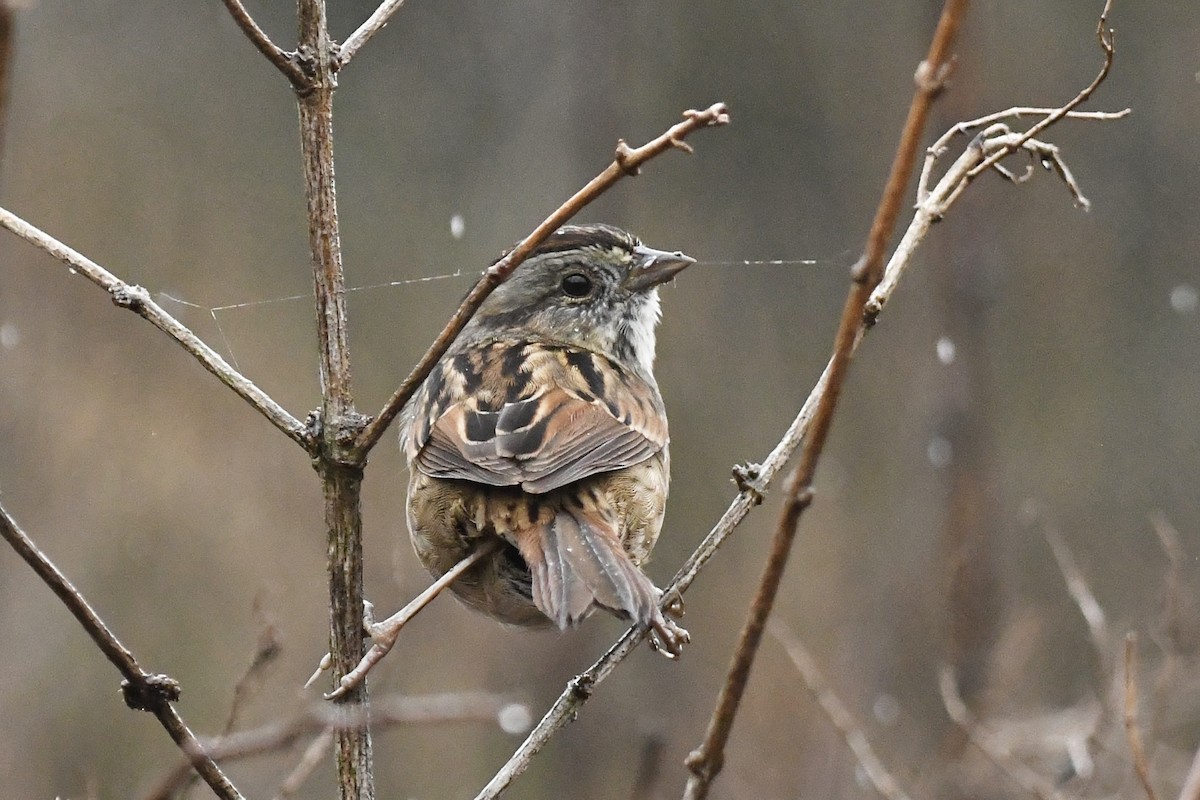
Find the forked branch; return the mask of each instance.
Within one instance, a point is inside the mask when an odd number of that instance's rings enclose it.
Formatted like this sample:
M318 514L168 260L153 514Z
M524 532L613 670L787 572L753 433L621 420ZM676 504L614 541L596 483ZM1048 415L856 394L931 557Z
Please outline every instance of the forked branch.
M289 81L296 90L303 91L311 87L311 80L300 67L295 54L283 50L277 46L251 16L240 0L222 0L235 22L251 42Z

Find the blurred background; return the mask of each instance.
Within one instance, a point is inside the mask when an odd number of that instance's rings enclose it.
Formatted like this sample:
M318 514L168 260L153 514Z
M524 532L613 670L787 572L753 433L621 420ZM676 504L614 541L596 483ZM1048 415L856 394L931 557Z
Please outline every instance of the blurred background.
M1124 122L1069 122L1051 132L1094 206L1085 214L1047 172L1018 187L985 175L934 230L854 364L775 616L806 645L899 781L918 797L1020 796L956 734L937 692L938 664L955 663L966 700L983 719L1025 722L1022 758L1078 797L1136 793L1123 738L1093 739L1094 774L1067 758L1059 710L1105 703L1123 632L1141 632L1143 723L1159 792L1174 797L1200 735L1200 687L1195 679L1200 380L1197 250L1200 246L1200 16L1193 2L1117 3L1117 64L1089 109L1135 109ZM851 266L862 246L941 2L412 1L342 74L334 124L346 277L349 301L357 407L375 412L428 344L477 272L609 162L617 138L640 144L677 120L682 109L727 101L734 124L694 136L695 156L667 153L579 217L628 227L653 246L684 250L701 262L664 291L658 374L671 416L674 477L666 526L648 573L664 584L733 498L730 466L766 456L824 367ZM182 682L181 712L200 733L220 732L264 626L275 626L282 648L260 691L239 708L242 728L284 718L319 696L299 689L327 645L325 550L319 485L305 455L159 333L48 256L0 234L0 499L144 663ZM319 403L295 104L286 82L243 37L219 2L30 0L19 12L0 181L0 203L151 293L300 419ZM0 561L0 779L10 798L142 797L179 755L154 721L122 706L116 673L35 575L4 547ZM673 665L641 648L511 789L510 798L622 798L634 792L636 766L650 753L661 771L642 797L678 797L760 571L779 506L775 492L750 516L686 596L692 647ZM373 694L491 691L528 705L535 718L623 629L605 614L566 634L507 630L444 599L419 616L371 679ZM935 107L928 141L953 123L1014 105L1061 105L1089 82L1102 62L1094 33L1100 1L981 0L970 5L952 86ZM853 758L776 638L765 640L714 798L873 797ZM380 797L472 797L520 741L492 722L389 727L374 739ZM403 462L391 436L372 456L364 497L368 595L382 611L397 608L427 583L406 539ZM1059 531L1109 620L1112 646L1096 650L1044 536ZM269 797L300 756L299 748L228 767L249 796ZM279 45L295 42L292 5L254 0L246 5ZM375 2L331 3L333 34L345 39ZM298 796L328 798L333 782L328 758ZM1159 538L1178 531L1174 562Z

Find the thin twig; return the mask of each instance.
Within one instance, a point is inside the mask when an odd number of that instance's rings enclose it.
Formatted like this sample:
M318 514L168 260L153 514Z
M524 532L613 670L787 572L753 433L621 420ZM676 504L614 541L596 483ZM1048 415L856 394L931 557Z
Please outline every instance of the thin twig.
M863 309L866 301L883 276L886 247L901 212L927 118L934 99L940 92L951 64L951 51L966 8L966 0L946 0L926 58L917 69L914 94L884 191L869 233L863 255L854 271L834 343L827 388L818 404L796 468L788 479L785 500L763 573L701 745L688 756L685 762L691 774L684 793L685 800L700 800L707 796L712 783L724 764L724 750L743 696L767 620L771 612L802 513L812 502L812 481L827 438L854 347L864 326Z
M734 479L739 491L720 518L683 564L664 591L664 598L672 599L687 591L702 570L754 507L761 503L773 481L790 459L808 432L818 403L826 392L832 367L829 362L798 413L772 450L761 463L742 464L734 469ZM592 689L601 682L633 651L646 635L644 629L632 627L594 664L570 682L518 749L477 796L477 800L489 800L500 795L513 780L526 770L531 760L554 735L572 720L591 695ZM959 158L944 177L928 202L921 205L888 263L882 280L871 296L863 317L873 325L889 300L932 224L947 212L959 195L951 191L972 166L983 159L983 148L974 143ZM855 353L869 327L863 327L858 331L853 347Z
M405 0L384 0L363 24L341 45L337 63L337 69L344 68L352 59L357 52L378 32L387 25L391 18L403 4Z
M243 674L235 684L229 713L222 731L227 735L232 733L237 723L237 719L249 700L260 686L265 673L281 652L281 645L275 625L268 623L260 632L258 641L251 660Z
M64 604L107 658L125 678L122 688L127 704L138 710L148 710L154 714L188 759L183 769L194 768L220 799L227 800L242 800L241 794L201 745L171 704L171 700L178 698L179 686L166 676L147 673L139 665L132 652L120 642L83 596L20 528L6 510L0 504L0 534Z
M1107 26L1113 0L1106 0L1097 24L1096 33L1099 45L1104 55L1104 60L1101 68L1091 83L1077 94L1073 99L1024 132L1019 138L1006 148L998 151L976 167L968 175L968 182L991 168L1008 155L1021 147L1026 141L1034 138L1041 132L1060 120L1088 99L1105 80L1110 72L1115 53L1115 31Z
M327 727L313 738L294 768L282 782L275 795L274 800L283 800L295 794L304 784L324 759L332 745L332 728Z
M730 118L725 104L717 103L702 111L689 110L684 113L684 121L676 124L661 135L638 148L630 148L623 140L618 142L614 161L550 215L507 254L486 270L418 363L381 410L360 434L352 455L363 461L367 455L487 297L498 286L550 235L623 177L636 175L642 164L670 149L692 150L684 139L696 130L728 124Z
M310 452L312 445L304 424L291 415L251 381L231 366L225 360L184 325L155 303L144 288L126 283L98 264L7 210L0 207L0 225L68 266L75 273L81 274L93 283L108 292L116 305L133 311L175 341L200 362L212 374L270 421L274 426Z
M826 681L814 659L798 636L787 626L773 619L769 626L770 633L784 648L803 680L807 688L835 728L839 731L868 779L879 794L890 800L911 800L874 751L867 737L843 703Z
M1111 656L1111 648L1105 613L1092 591L1086 579L1076 563L1073 554L1066 544L1060 532L1049 525L1043 525L1043 534L1051 548L1068 590L1087 625L1101 670L1107 674L1106 665Z
M289 81L296 90L307 90L312 83L295 60L295 54L286 52L274 44L269 37L250 15L240 0L222 0L235 22L251 42Z
M481 560L493 554L501 546L501 540L497 538L483 544L440 577L394 615L380 622L371 622L368 627L373 644L354 669L342 676L336 689L324 696L328 700L340 698L366 678L368 673L393 647L402 628L444 590ZM330 656L326 654L316 671L306 683L306 687L312 684L327 667Z
M995 736L977 721L964 702L959 691L953 668L944 664L939 671L939 687L943 703L948 715L963 731L971 743L976 747L1008 777L1025 791L1045 800L1066 800L1067 796L1062 793L1049 781L1017 759L995 740Z
M1137 719L1138 705L1137 682L1137 634L1131 631L1127 633L1124 645L1124 722L1127 740L1129 745L1134 768L1148 800L1158 800L1153 786Z
M470 722L498 722L501 714L512 705L511 699L489 693L444 693L427 695L396 695L373 699L370 708L358 705L315 703L294 718L215 738L195 745L203 748L211 757L228 762L287 749L303 738L314 733L358 730L369 721L373 725L382 727ZM176 791L186 774L186 765L180 765L165 776L144 800L168 800Z

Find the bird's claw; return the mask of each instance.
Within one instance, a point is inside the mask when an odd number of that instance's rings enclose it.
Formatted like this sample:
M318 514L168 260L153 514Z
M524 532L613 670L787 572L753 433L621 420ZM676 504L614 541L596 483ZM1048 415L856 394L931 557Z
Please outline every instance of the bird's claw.
M649 622L650 637L649 642L651 649L669 659L674 660L680 656L684 645L691 641L689 632L670 618L658 613Z

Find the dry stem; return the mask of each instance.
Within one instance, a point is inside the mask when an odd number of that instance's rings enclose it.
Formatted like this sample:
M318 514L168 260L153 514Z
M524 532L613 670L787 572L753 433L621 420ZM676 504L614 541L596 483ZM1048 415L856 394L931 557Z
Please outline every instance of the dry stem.
M265 32L254 20L239 0L222 0L236 23L252 43L289 81L296 90L303 91L310 87L311 82L297 63L294 53L289 53L276 46Z
M460 722L496 722L502 711L512 704L511 700L499 695L483 693L446 693L427 695L396 695L373 699L370 708L354 705L311 704L305 711L294 718L214 738L203 743L197 741L195 745L212 758L227 762L287 749L303 738L314 733L328 734L361 728L369 719L371 724L386 727L402 725L455 723ZM183 763L170 771L144 800L169 800L182 784L189 770L188 763Z
M1137 691L1137 635L1132 631L1126 634L1124 646L1124 700L1123 711L1125 729L1135 772L1149 800L1158 800L1153 786L1137 719L1138 696Z
M257 410L282 432L310 452L313 444L304 424L291 415L251 381L231 366L189 329L154 302L144 288L126 283L98 264L7 210L0 207L0 225L61 262L109 293L115 305L133 311L178 343L219 380Z
M889 800L911 800L874 751L868 739L840 699L828 684L810 653L798 636L788 627L774 619L769 626L771 635L782 645L800 674L806 686L821 707L830 721L838 730L876 791Z
M864 325L862 313L866 301L883 276L885 247L899 217L930 107L940 90L951 63L951 50L966 7L966 0L947 0L928 52L916 73L916 87L891 170L860 261L855 267L834 344L826 390L817 405L796 469L789 478L783 508L764 570L702 743L684 762L692 773L683 796L688 800L703 800L724 763L724 749L745 690L767 619L771 612L802 513L812 503L812 480L826 440L853 350Z
M405 0L385 0L380 5L360 27L341 45L336 68L340 69L346 66L360 49L378 32L387 25L392 15L396 13L403 4Z
M939 687L944 705L948 715L963 731L971 742L1006 775L1024 790L1044 800L1066 800L1067 796L1058 791L1050 782L1010 754L996 740L995 736L976 720L967 707L960 694L953 668L944 664L939 671Z
M49 587L79 622L101 651L125 678L122 689L127 704L134 709L152 711L187 758L187 766L195 769L218 797L224 800L242 800L241 794L202 746L171 704L172 700L178 699L179 686L167 676L148 673L141 668L134 656L109 629L83 596L19 527L6 510L0 504L0 533L19 555Z

